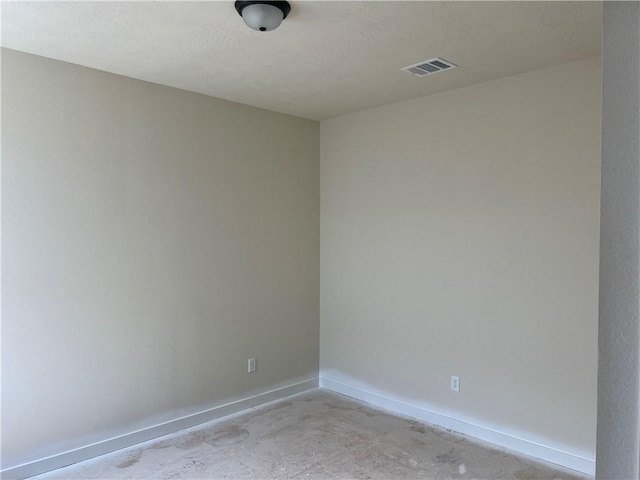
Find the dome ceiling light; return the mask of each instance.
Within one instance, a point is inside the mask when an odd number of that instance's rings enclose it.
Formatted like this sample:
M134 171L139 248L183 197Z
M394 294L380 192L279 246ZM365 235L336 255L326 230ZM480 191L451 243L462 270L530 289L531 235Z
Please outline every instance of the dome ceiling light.
M276 29L287 16L291 9L290 4L286 1L270 1L235 1L235 8L249 27L255 30L264 32Z

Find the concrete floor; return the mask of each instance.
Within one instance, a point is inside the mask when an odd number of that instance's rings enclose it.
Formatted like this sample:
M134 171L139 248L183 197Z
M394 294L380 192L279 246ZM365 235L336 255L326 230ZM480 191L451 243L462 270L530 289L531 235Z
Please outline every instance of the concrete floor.
M45 479L270 479L334 479L338 478L377 479L453 479L458 478L481 479L572 479L587 478L552 465L517 456L473 441L461 435L434 428L408 418L392 415L372 408L361 402L325 390L317 389L222 420L217 421L32 478Z

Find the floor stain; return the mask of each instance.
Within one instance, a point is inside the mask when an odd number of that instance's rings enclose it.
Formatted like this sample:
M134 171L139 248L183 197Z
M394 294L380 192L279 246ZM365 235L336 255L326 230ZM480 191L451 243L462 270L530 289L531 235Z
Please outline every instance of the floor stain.
M423 426L418 426L414 425L410 427L411 430L421 434L426 434L426 428Z
M456 466L461 463L461 459L459 455L453 447L447 453L441 454L435 457L438 462L450 465Z
M252 416L262 416L273 412L280 409L292 406L292 404L289 400L284 402L280 403L271 407L270 407L256 411Z
M415 445L421 446L425 446L427 443L421 440L413 438L412 441Z
M197 437L196 435L189 435L185 437L180 437L176 438L155 443L149 448L156 449L162 449L172 447L179 448L177 449L187 450L195 448L202 444L202 439Z
M217 447L233 445L243 442L249 437L249 432L245 429L233 425L220 430L212 432L202 437L202 441L203 441L213 446Z
M432 434L450 443L459 445L463 445L467 443L466 437L461 434L448 429L432 428L426 427L425 433Z
M122 469L130 467L135 464L139 462L142 454L142 452L138 452L134 454L129 458L129 459L117 465L117 469L118 468Z
M324 402L323 405L324 406L331 410L340 410L350 412L356 412L363 413L369 418L382 415L382 414L372 411L365 407L360 406L356 408L339 406L329 402Z

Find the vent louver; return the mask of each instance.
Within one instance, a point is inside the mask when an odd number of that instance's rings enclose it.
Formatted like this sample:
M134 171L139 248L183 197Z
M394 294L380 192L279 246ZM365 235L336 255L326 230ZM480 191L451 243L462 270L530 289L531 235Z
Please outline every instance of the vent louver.
M454 64L441 58L436 57L432 59L414 64L403 68L401 70L420 77L429 75L447 70L448 70L458 67Z

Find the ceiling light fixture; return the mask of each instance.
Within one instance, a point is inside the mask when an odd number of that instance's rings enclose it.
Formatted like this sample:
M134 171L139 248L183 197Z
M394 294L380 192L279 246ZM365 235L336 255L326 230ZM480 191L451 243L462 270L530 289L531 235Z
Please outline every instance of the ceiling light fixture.
M287 16L291 9L290 4L286 1L268 1L264 0L254 1L238 1L235 2L235 8L249 27L255 30L262 31L270 31L276 29Z

